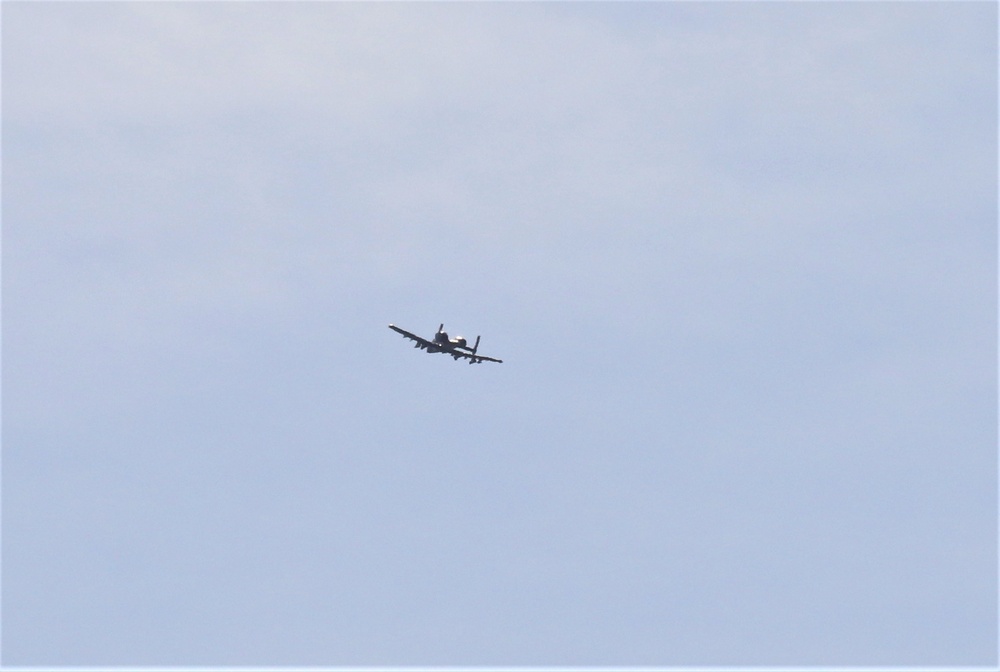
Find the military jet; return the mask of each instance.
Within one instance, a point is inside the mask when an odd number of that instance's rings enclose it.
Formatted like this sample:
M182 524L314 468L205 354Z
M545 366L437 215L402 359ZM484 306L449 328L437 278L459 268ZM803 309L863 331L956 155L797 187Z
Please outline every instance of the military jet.
M416 341L414 348L425 350L429 353L444 353L453 357L456 361L462 358L468 359L470 364L477 364L486 361L502 363L502 360L476 354L481 337L477 336L475 343L470 349L465 338L457 337L453 341L443 329L442 323L432 340L427 340L389 323L389 328L409 339Z

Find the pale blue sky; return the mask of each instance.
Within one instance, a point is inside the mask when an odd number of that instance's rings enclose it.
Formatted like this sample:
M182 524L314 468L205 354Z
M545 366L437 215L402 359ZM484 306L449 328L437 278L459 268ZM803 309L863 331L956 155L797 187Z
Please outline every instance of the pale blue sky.
M995 3L621 3L617 4L3 3L3 661L10 665L992 665L997 664L997 7ZM441 321L505 363L471 367L414 350L385 327L389 322L429 335Z

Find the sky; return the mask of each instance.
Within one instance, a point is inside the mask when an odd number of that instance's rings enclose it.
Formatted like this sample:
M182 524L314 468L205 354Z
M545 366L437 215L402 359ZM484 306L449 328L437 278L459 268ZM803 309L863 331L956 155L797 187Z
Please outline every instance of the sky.
M997 3L2 3L2 664L44 666L508 666L997 665ZM441 322L504 363L473 366L415 350L386 324L430 336Z

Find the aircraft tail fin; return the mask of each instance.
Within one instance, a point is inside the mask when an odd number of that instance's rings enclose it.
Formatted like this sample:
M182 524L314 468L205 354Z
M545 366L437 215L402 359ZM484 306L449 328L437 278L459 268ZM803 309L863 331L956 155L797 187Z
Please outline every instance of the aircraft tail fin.
M476 354L478 347L480 339L480 335L479 337L478 334L474 345L472 349L472 354Z

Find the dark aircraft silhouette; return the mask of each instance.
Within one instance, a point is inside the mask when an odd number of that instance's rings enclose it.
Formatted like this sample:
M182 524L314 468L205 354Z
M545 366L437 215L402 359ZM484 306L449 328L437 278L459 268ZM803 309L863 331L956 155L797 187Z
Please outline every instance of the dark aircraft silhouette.
M468 359L470 364L479 363L486 361L502 363L502 360L476 354L481 337L477 336L475 345L469 348L466 339L459 337L451 341L447 333L443 331L443 323L439 328L432 341L427 340L397 327L389 323L389 328L409 339L416 341L415 347L425 350L429 353L444 353L453 357L456 361L462 358Z

